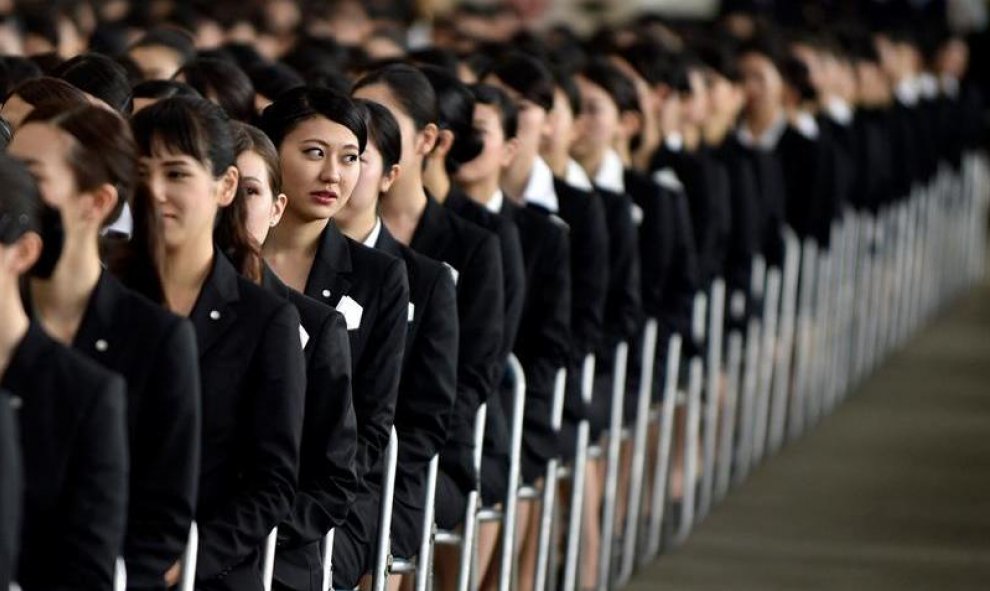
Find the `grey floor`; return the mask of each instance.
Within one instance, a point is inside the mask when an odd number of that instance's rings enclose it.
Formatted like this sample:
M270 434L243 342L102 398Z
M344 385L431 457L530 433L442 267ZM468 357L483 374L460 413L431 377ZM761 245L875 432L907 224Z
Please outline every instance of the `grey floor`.
M815 430L768 461L711 513L682 546L639 572L629 590L775 590L782 589L923 590L990 589L990 286L989 282L967 294L895 356Z

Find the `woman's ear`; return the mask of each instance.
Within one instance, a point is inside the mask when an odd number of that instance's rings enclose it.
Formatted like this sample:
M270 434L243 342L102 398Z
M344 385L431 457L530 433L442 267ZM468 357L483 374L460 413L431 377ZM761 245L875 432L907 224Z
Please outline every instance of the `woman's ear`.
M84 215L88 221L95 221L101 224L110 223L115 220L107 219L110 213L116 208L119 198L119 194L116 187L109 183L105 183L88 192L92 198L92 206L85 211Z
M622 137L626 139L631 139L641 132L643 124L643 117L639 112L631 111L625 111L620 116L620 126Z
M383 174L381 178L379 192L384 193L388 191L399 176L401 171L400 165L395 164L390 167L388 171Z
M518 138L513 137L505 142L502 149L502 158L500 163L502 168L507 168L512 163L518 152L519 146Z
M429 122L417 135L417 142L416 149L418 154L425 157L431 153L437 144L440 133L440 131L436 124Z
M444 158L446 157L453 145L455 138L454 134L450 130L442 129L438 131L438 135L434 149L432 150L432 154Z
M233 165L228 167L218 181L218 187L217 202L220 207L225 207L231 204L237 192L239 177L239 172L236 166Z
M273 200L270 216L270 226L273 227L279 223L287 205L287 196L283 193L279 193Z
M27 232L11 245L5 249L8 253L4 262L16 276L22 276L28 273L38 260L41 255L43 244L40 235L34 232Z

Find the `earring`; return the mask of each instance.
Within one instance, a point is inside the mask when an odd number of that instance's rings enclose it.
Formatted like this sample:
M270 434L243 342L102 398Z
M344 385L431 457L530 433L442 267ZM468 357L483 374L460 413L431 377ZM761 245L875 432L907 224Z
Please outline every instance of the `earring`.
M274 227L276 226L276 222L275 220L271 220L270 223L270 227Z

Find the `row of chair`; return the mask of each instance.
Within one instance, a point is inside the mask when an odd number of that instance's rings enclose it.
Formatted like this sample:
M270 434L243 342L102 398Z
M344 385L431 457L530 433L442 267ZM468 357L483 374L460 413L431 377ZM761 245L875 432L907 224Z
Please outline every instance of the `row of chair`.
M979 281L985 267L986 222L990 197L990 166L984 153L966 153L958 169L944 163L926 184L918 184L907 197L876 212L847 210L832 224L830 249L783 228L785 255L781 269L755 259L749 293L726 293L725 281L718 279L695 297L691 335L673 334L668 342L662 403L651 402L659 329L657 319L648 319L643 334L635 420L630 426L623 423L630 345L624 342L616 345L611 386L611 418L601 442L591 441L588 421L578 424L575 460L567 466L552 458L539 488L519 485L526 385L521 364L511 355L507 367L513 383L508 490L501 507L482 507L478 490L469 494L463 529L457 532L437 530L433 517L438 458L431 459L427 481L423 535L418 556L401 560L390 555L389 540L398 440L393 428L387 452L372 580L373 591L384 591L389 576L414 576L416 591L431 590L434 546L451 545L460 549L457 591L471 591L479 585L475 540L480 522L501 522L498 591L515 589L517 512L519 500L539 500L540 522L534 590L576 591L580 585L584 491L588 458L604 458L605 469L597 591L625 587L638 566L653 560L663 549L680 545L703 518L768 457L812 428L957 294ZM677 412L683 413L684 492L679 504L668 496ZM198 537L194 522L182 561L180 591L194 590ZM551 425L559 431L562 421L566 372L561 368L556 376ZM265 590L271 590L277 531L273 529L265 544L262 567ZM589 355L581 370L582 397L591 402L596 359ZM487 406L480 406L475 421L475 463L479 470ZM324 539L324 589L331 589L333 530ZM628 487L620 490L623 442L631 444ZM680 377L685 339L692 339L702 353L686 361L686 380ZM726 334L725 327L737 325L749 303L758 303L762 309ZM126 574L119 560L116 590L126 588ZM558 499L560 482L570 481L569 498ZM626 511L622 520L618 511L623 492Z

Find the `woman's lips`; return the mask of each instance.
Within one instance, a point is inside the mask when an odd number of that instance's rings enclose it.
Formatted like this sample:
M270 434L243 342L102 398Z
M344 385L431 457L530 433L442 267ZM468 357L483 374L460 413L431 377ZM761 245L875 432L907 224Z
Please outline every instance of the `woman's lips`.
M315 191L310 193L311 199L316 203L324 206L333 204L337 200L338 196L337 193L330 191Z

